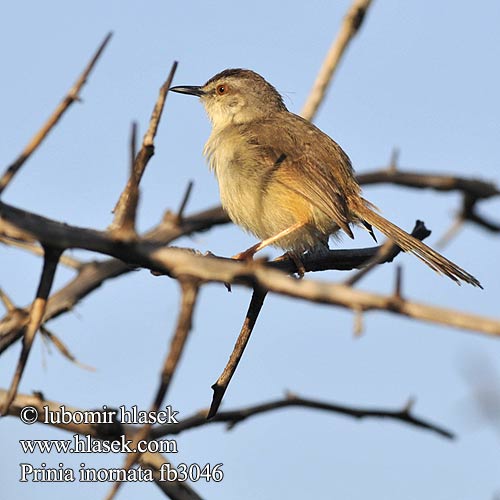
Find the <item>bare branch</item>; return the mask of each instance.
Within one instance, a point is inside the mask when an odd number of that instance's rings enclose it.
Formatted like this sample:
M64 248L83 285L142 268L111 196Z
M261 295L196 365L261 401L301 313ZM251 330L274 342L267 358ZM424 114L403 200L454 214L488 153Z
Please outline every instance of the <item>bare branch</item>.
M388 168L386 169L390 172L396 172L398 169L398 167L400 152L398 148L394 148L392 151L390 159Z
M187 187L177 213L177 219L181 222L184 216L185 209L190 198L194 184L194 183L191 179L188 183Z
M371 4L371 0L354 0L342 23L340 30L331 46L315 81L312 89L301 111L301 116L308 120L312 121L320 105L324 98L329 85L343 55L349 43L359 30L363 22L367 11Z
M44 254L43 248L39 244L31 243L1 236L0 237L0 242L8 246L12 246L26 250L38 256L43 256ZM70 256L62 255L60 259L59 263L65 266L76 270L80 270L84 263Z
M222 373L217 380L212 386L214 392L210 408L206 418L209 419L213 418L216 414L226 391L240 361L262 307L268 291L259 287L255 287L252 296L246 316L239 335L228 362Z
M168 354L165 359L160 382L155 398L150 410L151 413L157 413L162 405L179 362L192 326L192 320L199 289L199 283L189 278L181 278L179 280L182 292L182 296L181 305L175 332L172 338ZM147 424L140 428L134 437L132 445L135 447L139 441L148 439L152 424ZM140 451L128 454L123 468L127 471L137 462L141 455ZM115 482L105 500L110 500L114 498L122 483Z
M95 371L94 367L87 365L78 361L75 356L71 353L65 344L52 332L42 324L40 326L40 331L57 349L63 356L73 363L82 368L89 371Z
M190 487L188 483L177 480L167 481L161 479L160 470L164 464L171 463L159 453L146 452L140 458L140 464L152 471L157 486L172 500L201 500L200 496ZM77 424L71 421L67 423L49 424L72 433L77 433L106 441L118 439L121 435L125 435L125 440L133 439L137 431L137 427L115 421L110 424L89 424L83 423ZM30 395L18 394L10 406L8 415L19 417L22 409L28 406L37 409L37 422L44 423L45 406L49 412L59 412L63 403L45 400L39 392L37 395ZM85 410L64 404L66 410L72 413L81 412ZM7 392L0 388L0 406L6 400Z
M445 438L454 439L454 434L445 428L413 415L413 405L405 404L400 410L393 410L385 408L369 408L355 407L303 397L288 393L285 397L268 402L237 409L220 412L210 420L205 419L206 410L200 411L189 417L185 418L174 424L168 424L154 427L150 433L149 439L159 439L168 435L172 436L181 434L187 430L218 423L226 423L229 429L233 429L236 425L250 418L269 412L289 407L310 408L347 416L358 419L371 418L380 418L392 420L433 432ZM115 439L122 435L127 439L133 439L137 434L137 427L121 423L117 421L111 424L78 424L71 421L67 423L49 424L72 433L92 436L93 438L106 440ZM158 473L162 465L167 462L160 454L148 452L142 455L140 459L141 465L151 468L155 473L155 481L160 488L171 488L166 492L173 500L201 500L199 496L185 483L180 483L176 481L159 481ZM44 422L44 407L53 412L59 412L62 403L47 400L40 394L31 396L22 394L18 394L10 406L8 415L19 417L21 410L27 406L35 408L38 413L38 422ZM65 404L66 411L73 413L85 411ZM8 393L0 388L0 405ZM182 485L186 490L179 489Z
M83 263L76 277L70 281L61 289L52 295L49 299L43 321L45 322L71 310L80 301L102 285L106 280L120 276L137 268L118 259L109 259L104 261ZM196 232L204 231L214 226L229 222L228 217L220 207L215 207L183 218L181 222L167 217L157 226L143 235L143 240L160 245L167 245L179 237ZM0 354L24 334L28 313L27 309L17 309L14 314L8 314L0 320Z
M16 310L16 307L13 302L7 294L0 288L0 299L9 314Z
M346 280L345 281L346 286L352 286L355 284L378 265L388 260L398 248L391 240L387 240L384 244L380 246L376 254L367 262L365 266Z
M472 193L465 193L463 199L463 205L462 212L460 216L461 219L473 222L482 227L490 231L495 233L500 232L500 223L496 223L490 220L489 220L477 213L477 205L478 197L473 195Z
M42 321L46 322L70 310L80 301L95 290L106 280L120 276L136 268L119 259L110 259L97 262L83 263L76 277L49 298L46 312ZM228 221L223 211L219 208L207 210L182 219L179 223L172 221L171 217L166 217L162 223L143 237L143 241L166 245L180 236L197 231L203 231L218 224L222 224ZM379 247L366 248L368 249L335 250L320 256L305 256L303 260L308 272L327 270L349 270L362 267L377 252ZM0 354L15 341L22 336L26 325L27 310L18 309L16 314L8 314L0 320ZM295 270L294 264L289 261L283 260L266 263L271 267L291 273ZM423 239L431 233L419 221L412 232L413 237ZM390 262L401 251L397 248L387 261Z
M500 195L500 190L494 183L472 178L466 178L442 174L416 172L396 170L397 171L385 169L362 173L357 175L358 182L363 185L367 185L383 183L387 183L415 188L424 189L429 188L440 192L459 191L469 195L476 199L486 199L491 197Z
M221 411L208 421L205 417L205 410L201 411L174 424L168 424L155 427L149 436L156 439L168 435L177 435L187 430L215 423L227 423L230 430L238 424L251 417L264 413L288 407L303 407L328 411L360 419L365 418L387 418L434 432L443 437L450 439L455 437L453 433L443 427L412 415L412 406L407 404L398 410L393 410L381 408L367 408L355 407L301 397L288 393L285 398L274 400L269 402L234 410Z
M71 105L75 101L79 99L79 93L95 65L109 41L113 33L109 33L105 38L88 64L74 85L55 110L47 121L31 140L19 156L6 170L0 180L0 196L4 190L25 162L38 147L57 123L65 112Z
M403 299L402 298L402 291L403 275L401 265L398 264L396 267L395 283L394 290L394 296L399 300Z
M49 301L44 322L69 310L80 300L100 286L107 279L119 276L130 271L136 267L113 259L97 263L84 264L85 268L65 287L55 294ZM466 194L486 198L499 193L498 189L494 184L475 179L460 178L447 175L424 174L409 172L392 174L384 169L360 175L358 179L362 183L391 183L418 188L432 188L442 191L457 190ZM206 230L216 225L228 223L229 219L220 206L195 214L180 221L172 216L171 212L167 212L162 223L142 237L148 241L165 245L184 235ZM337 269L341 270L357 268L363 265L373 254L373 249L362 249L358 250L337 250L320 259L308 262L307 271L317 271L329 269ZM18 309L18 314L8 315L0 321L0 353L23 335L26 324L24 310ZM30 236L17 230L10 224L9 231L13 237L30 240ZM287 260L280 263L269 264L279 269L287 270ZM40 217L35 224L41 224L44 219ZM62 256L61 263L65 262L66 256ZM20 219L24 212L19 210ZM73 267L79 267L78 263Z
M479 201L500 195L500 190L494 182L490 182L479 179L461 177L431 173L412 172L408 171L404 172L390 168L359 174L357 178L359 183L365 185L381 183L388 183L415 188L424 189L429 188L441 192L457 191L463 194L462 208L453 224L439 241L437 246L443 247L456 234L466 220L483 228L496 233L500 232L500 223L492 221L477 213L477 205Z
M423 320L492 335L500 335L500 321L457 311L406 301L398 301L394 297L364 292L333 283L323 283L304 279L300 281L291 279L284 273L271 269L269 265L261 265L257 262L252 263L240 262L213 256L202 256L191 250L175 248L161 248L149 242L117 242L106 233L62 224L21 210L0 202L0 233L12 237L21 237L30 241L34 239L44 243L51 241L64 242L67 247L80 248L106 254L118 258L135 266L139 266L174 277L187 276L203 281L238 284L254 288L257 284L270 291L315 302L328 303L354 310L382 310Z
M110 231L116 239L133 241L137 238L136 227L135 229L137 209L140 194L139 189L139 178L137 178L135 167L137 131L137 123L133 122L131 127L130 144L130 150L131 154L130 161L130 171L129 178L124 191L119 199L123 201L123 205L116 209L114 220L110 227Z
M0 409L0 414L5 415L7 412L11 403L16 396L20 381L36 334L41 324L46 307L48 298L52 285L59 258L61 254L62 250L58 248L50 247L44 247L45 252L43 269L35 300L32 305L20 356L5 403Z
M177 62L174 62L166 80L160 89L158 97L151 115L148 129L143 139L142 146L139 152L135 158L131 175L124 190L121 195L113 211L116 214L114 220L109 229L116 235L125 219L130 218L130 214L126 215L127 211L131 211L131 209L134 205L134 198L137 194L136 191L144 173L145 169L155 150L154 141L165 103L168 90L171 85L177 66Z

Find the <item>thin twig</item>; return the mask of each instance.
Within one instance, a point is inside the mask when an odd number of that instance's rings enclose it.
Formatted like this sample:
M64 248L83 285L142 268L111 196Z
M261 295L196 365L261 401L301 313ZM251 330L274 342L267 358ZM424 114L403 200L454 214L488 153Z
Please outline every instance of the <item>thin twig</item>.
M345 280L344 284L347 286L353 286L369 272L381 263L386 262L388 258L392 255L394 251L397 247L391 240L387 240L384 244L380 246L376 254L368 261L364 267L359 270L347 279Z
M391 153L391 155L388 168L387 169L389 172L394 173L398 170L398 165L400 152L398 148L394 148Z
M470 193L465 193L463 199L463 206L461 216L463 219L468 221L473 222L482 227L490 231L496 233L500 232L500 223L494 222L477 213L477 207L478 197Z
M87 365L78 361L76 357L72 354L64 343L52 332L46 327L42 324L40 327L40 331L47 339L53 343L53 344L62 355L70 361L81 368L90 371L95 371L94 367Z
M175 61L166 80L160 89L158 97L151 115L148 130L144 136L141 148L134 161L133 170L133 175L131 175L113 211L115 215L113 222L108 229L111 231L117 231L125 216L124 213L130 208L127 208L131 202L129 200L131 193L134 189L134 185L139 185L147 165L155 151L154 141L165 103L168 90L171 85L177 66L177 62Z
M177 435L185 431L209 424L220 423L227 423L230 430L238 424L257 415L288 407L302 407L323 410L359 419L366 418L387 418L434 432L443 437L450 439L455 438L454 433L445 428L413 415L411 405L405 404L401 409L395 410L384 408L366 408L350 406L308 398L301 397L287 392L287 397L243 408L218 412L210 421L205 418L205 410L201 410L189 417L185 418L174 424L167 424L155 427L150 434L151 439L159 439L168 435Z
M213 418L216 414L231 380L243 355L244 351L249 340L255 324L263 305L267 292L268 291L260 287L254 287L252 296L245 319L234 347L227 364L222 373L217 380L212 386L214 392L210 408L206 418L209 419Z
M7 294L0 288L0 299L6 309L8 313L11 313L17 309L13 302Z
M188 184L183 197L177 213L177 220L181 222L184 216L185 209L190 198L194 184L194 183L191 179L188 183Z
M6 245L23 249L28 251L34 254L34 255L43 256L44 254L43 248L39 244L23 241L17 240L10 238L0 236L0 242ZM60 264L65 266L76 270L80 270L84 263L70 256L62 255L59 262Z
M182 294L181 305L175 332L172 338L168 354L165 359L160 382L154 401L150 409L150 413L157 413L159 410L164 400L186 344L189 333L191 331L193 315L200 284L192 279L179 277ZM135 447L139 441L148 439L152 424L146 424L137 431L131 447ZM123 468L128 471L137 461L141 455L140 450L127 455ZM105 500L112 500L121 486L121 482L115 482Z
M136 121L132 122L129 146L130 156L129 160L130 170L133 171L134 167L134 165L137 153L137 132L138 126Z
M344 18L339 32L332 44L314 83L313 87L301 111L301 115L306 119L312 121L320 105L324 98L329 85L343 55L349 43L359 31L372 0L354 0L354 1Z
M458 233L462 228L464 224L464 219L461 217L456 217L449 228L446 231L439 239L436 243L435 247L438 249L444 249L448 244Z
M136 227L136 220L137 208L140 196L139 185L139 181L135 167L136 155L137 123L133 121L130 136L130 154L129 177L125 189L120 198L123 202L123 206L116 212L110 231L115 238L122 240L132 241L137 239Z
M65 112L71 105L75 101L79 99L79 93L95 65L109 41L113 33L109 33L105 38L88 64L74 85L60 103L47 121L31 140L18 157L6 170L0 180L0 196L4 190L25 162L38 147L57 123Z
M0 414L5 415L8 411L9 407L16 395L22 375L26 365L36 333L40 327L46 307L49 294L52 286L60 255L62 251L58 248L48 247L44 247L45 254L43 268L36 296L31 308L29 320L24 338L20 357L4 404L0 410Z
M396 267L395 282L394 291L394 295L396 299L401 300L402 298L403 274L401 265L398 264Z

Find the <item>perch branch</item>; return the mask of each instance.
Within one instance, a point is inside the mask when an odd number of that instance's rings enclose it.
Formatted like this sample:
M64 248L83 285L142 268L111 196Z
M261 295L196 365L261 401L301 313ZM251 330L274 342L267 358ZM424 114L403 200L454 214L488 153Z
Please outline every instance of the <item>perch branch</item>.
M466 195L470 195L479 199L494 196L500 193L495 184L484 181L446 175L423 174L412 172L394 172L394 168L385 168L357 176L361 184L390 183L415 188L431 188L440 191L451 191L456 190ZM70 310L77 302L96 289L105 281L131 271L133 267L119 260L112 259L99 262L86 263L80 273L49 300L45 321ZM206 230L216 225L227 223L229 219L220 206L193 215L180 221L167 212L162 223L142 236L149 241L165 245L184 235ZM366 250L336 250L334 255L330 254L324 258L309 263L308 271L317 271L331 269L352 269L360 265L349 263L349 255L355 252L360 254L353 260L365 262L372 254L365 256ZM19 308L14 315L8 314L0 322L0 353L24 334L26 311ZM282 261L283 268L278 264L272 264L286 271L287 261ZM63 254L61 262L67 258ZM338 263L334 268L332 262Z
M129 272L136 268L121 260L113 258L96 262L81 263L78 274L63 287L49 298L43 321L45 322L73 309L76 304L99 287L109 279L117 277ZM183 218L181 223L166 216L162 222L155 228L143 235L143 240L162 245L167 245L179 237L193 233L204 231L214 226L227 223L228 218L220 207L216 207ZM23 309L19 308L13 313L9 313L0 320L0 354L14 342L23 336L26 323L28 308ZM65 258L64 254L61 258L61 262Z
M189 276L202 282L216 282L237 284L253 288L257 284L272 292L316 302L333 304L350 309L361 310L385 310L393 313L436 323L493 335L500 335L500 321L479 316L409 301L397 301L391 296L360 291L337 284L314 281L304 279L300 281L290 279L287 275L268 266L255 263L237 262L233 260L212 256L201 256L190 250L171 247L161 248L150 242L118 243L106 233L62 224L40 216L26 212L0 202L0 234L30 240L37 240L44 244L50 241L56 241L68 248L78 248L106 254L123 260L131 265L139 266L174 277Z

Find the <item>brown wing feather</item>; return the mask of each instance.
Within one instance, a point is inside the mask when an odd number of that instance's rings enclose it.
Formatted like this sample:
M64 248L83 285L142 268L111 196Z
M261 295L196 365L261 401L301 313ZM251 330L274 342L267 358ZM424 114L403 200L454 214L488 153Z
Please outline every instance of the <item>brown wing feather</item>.
M261 163L267 165L267 171L262 184L264 191L271 181L280 182L292 192L300 196L322 212L353 239L353 234L348 224L354 220L346 202L348 196L359 195L360 190L353 176L353 170L349 159L342 149L330 138L309 122L291 113L287 115L287 124L282 127L276 127L275 122L262 120L257 124L253 123L251 127L241 126L243 134L247 137L249 147L254 146L261 159Z

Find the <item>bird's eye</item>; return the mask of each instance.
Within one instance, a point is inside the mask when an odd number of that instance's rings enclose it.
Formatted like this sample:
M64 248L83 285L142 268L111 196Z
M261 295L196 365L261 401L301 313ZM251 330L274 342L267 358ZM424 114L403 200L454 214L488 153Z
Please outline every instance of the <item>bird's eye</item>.
M225 84L221 84L216 87L216 93L219 95L223 95L228 93L229 87Z

